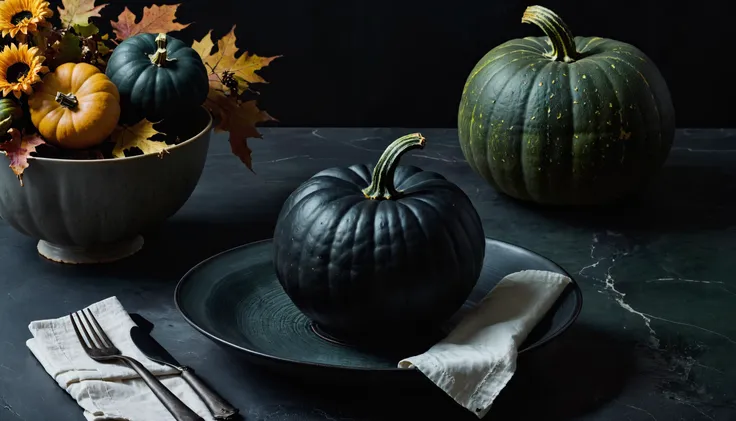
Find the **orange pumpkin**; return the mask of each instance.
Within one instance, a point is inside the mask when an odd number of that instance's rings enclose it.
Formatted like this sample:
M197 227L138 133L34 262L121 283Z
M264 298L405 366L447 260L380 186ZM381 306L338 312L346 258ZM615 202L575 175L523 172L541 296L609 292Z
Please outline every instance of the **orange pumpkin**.
M32 122L47 142L67 149L82 149L99 145L111 134L117 125L121 110L119 93L117 88L104 73L94 66L86 63L66 63L59 66L55 71L44 76L43 81L29 98L28 103Z

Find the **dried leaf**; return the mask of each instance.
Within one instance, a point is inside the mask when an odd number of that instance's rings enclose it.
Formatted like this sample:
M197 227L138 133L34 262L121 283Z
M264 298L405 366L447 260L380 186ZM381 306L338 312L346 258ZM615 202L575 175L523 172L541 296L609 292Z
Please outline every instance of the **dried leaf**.
M204 105L213 113L218 123L215 127L215 131L228 131L230 135L229 140L232 152L253 172L252 165L251 151L247 143L247 138L263 138L256 128L256 124L268 121L276 121L268 113L258 108L255 100L242 102L233 97L211 89Z
M262 57L255 55L249 55L247 51L238 56L238 49L236 45L235 25L230 32L217 42L217 52L213 54L214 44L211 30L199 41L194 40L192 47L200 55L209 71L210 90L205 105L213 114L217 123L215 131L228 131L230 135L229 140L232 152L252 171L252 152L247 143L247 138L263 138L256 128L257 123L276 120L266 112L259 109L254 101L242 102L239 97L254 83L267 83L256 72L280 56L270 57Z
M97 49L98 53L102 56L104 56L108 54L112 51L104 42L98 40L97 45Z
M19 179L21 187L23 184L23 172L29 166L28 162L28 158L31 154L36 152L36 148L46 142L37 134L34 134L22 136L21 132L18 129L12 128L8 132L12 135L12 140L0 144L0 150L7 156L10 161L9 166Z
M214 46L214 43L211 36L213 30L210 30L202 40L198 41L194 40L192 45L192 49L194 49L203 59L203 60L211 55L211 52Z
M60 41L63 35L63 31L57 29L49 25L40 26L38 31L32 34L32 40L34 45L38 47L40 55L44 56L46 63L50 62L52 57L55 52L51 48L56 42Z
M246 91L250 83L267 83L262 77L255 72L269 65L271 61L281 56L261 57L255 54L249 55L247 51L238 56L238 49L236 45L235 25L230 32L217 41L218 52L211 54L214 44L211 37L211 31L200 41L194 41L192 48L199 53L210 72L210 88L226 92L231 91L236 86L237 94L241 94Z
M112 139L115 143L112 153L114 158L122 158L126 156L124 152L134 148L138 148L145 154L158 154L160 157L164 155L168 146L165 142L150 140L150 138L160 133L153 127L153 123L145 119L132 126L118 126L112 134Z
M123 40L140 33L165 33L178 31L190 25L175 22L177 18L175 15L180 4L159 6L155 5L143 8L143 16L139 23L136 22L137 17L126 7L119 16L117 21L111 21L111 25L116 35L118 40Z
M108 4L103 4L95 6L95 0L61 0L64 8L58 7L59 16L64 27L69 27L75 25L79 25L83 26L89 24L89 19L93 17L100 17L100 11Z
M51 47L54 52L50 55L52 58L49 63L54 67L55 67L68 62L79 62L82 57L82 50L81 41L79 37L68 30L61 39L53 44Z
M93 24L90 23L85 25L73 25L74 30L80 37L85 38L90 37L94 35L99 33L99 28Z

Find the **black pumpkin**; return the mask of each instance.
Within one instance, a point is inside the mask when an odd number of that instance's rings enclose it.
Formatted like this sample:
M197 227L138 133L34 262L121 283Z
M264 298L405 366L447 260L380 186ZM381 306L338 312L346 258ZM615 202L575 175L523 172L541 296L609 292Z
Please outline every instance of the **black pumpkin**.
M286 293L298 308L324 331L334 337L346 338L364 334L369 336L392 335L399 329L404 332L434 328L447 319L462 305L477 282L484 258L485 240L481 219L466 194L457 186L439 174L411 166L398 166L401 155L411 149L424 147L425 139L419 134L411 134L398 139L388 146L373 170L365 165L326 169L313 176L294 191L283 204L274 233L274 263L278 278Z
M203 104L207 97L209 89L208 73L199 54L181 41L165 34L156 35L147 33L142 33L126 39L114 49L106 68L106 74L117 87L121 98L121 123L131 124L145 118L151 121L159 121L168 116L175 116L179 113L189 111Z

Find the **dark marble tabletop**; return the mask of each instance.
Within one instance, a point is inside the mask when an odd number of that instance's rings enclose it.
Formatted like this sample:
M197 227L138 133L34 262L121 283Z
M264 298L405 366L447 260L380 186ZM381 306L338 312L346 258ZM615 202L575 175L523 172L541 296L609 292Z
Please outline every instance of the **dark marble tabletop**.
M584 291L584 308L578 320L564 335L547 346L522 356L515 376L497 400L486 419L661 420L736 420L736 137L736 130L680 130L669 160L656 184L636 202L594 210L548 209L525 205L496 193L468 168L460 151L455 130L422 130L428 141L426 149L409 153L402 161L440 172L466 190L482 216L487 236L518 244L551 258L574 275ZM216 253L245 243L270 237L282 202L297 185L322 168L374 161L388 142L410 131L399 129L263 129L265 139L252 141L255 175L247 170L230 152L225 135L214 135L203 178L188 203L160 229L146 234L146 246L137 256L111 265L76 267L47 262L35 252L36 240L22 236L0 220L0 420L51 421L83 420L82 410L46 373L26 347L30 320L58 317L115 294L129 311L139 313L157 325L152 334L182 362L189 365L241 410L246 420L445 420L471 420L476 418L433 387L396 391L379 387L313 386L311 378L300 382L248 364L198 333L181 318L173 303L173 288L191 266Z

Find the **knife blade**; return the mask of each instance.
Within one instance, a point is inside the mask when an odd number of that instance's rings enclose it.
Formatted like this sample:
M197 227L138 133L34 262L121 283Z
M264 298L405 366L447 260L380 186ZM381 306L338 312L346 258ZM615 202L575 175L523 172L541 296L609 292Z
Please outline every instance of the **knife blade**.
M181 364L147 332L143 329L137 326L133 326L130 330L130 335L134 343L142 353L151 360L174 368L180 371L182 376L202 399L216 420L217 419L227 419L238 413L238 409L234 407L221 397L196 376L191 368Z
M135 325L141 328L144 332L149 334L153 329L153 324L140 314L136 313L129 313L129 315L133 321Z

